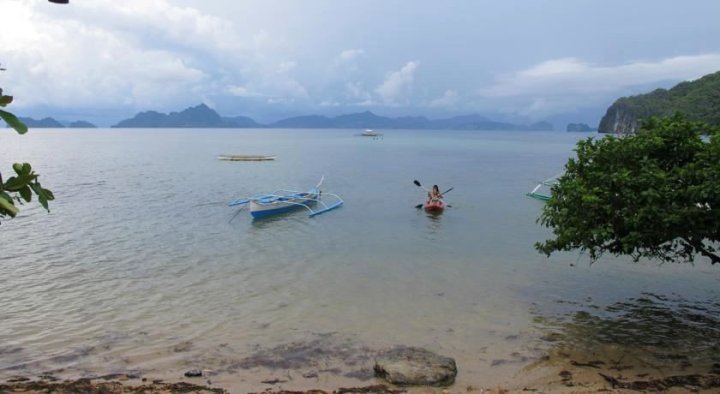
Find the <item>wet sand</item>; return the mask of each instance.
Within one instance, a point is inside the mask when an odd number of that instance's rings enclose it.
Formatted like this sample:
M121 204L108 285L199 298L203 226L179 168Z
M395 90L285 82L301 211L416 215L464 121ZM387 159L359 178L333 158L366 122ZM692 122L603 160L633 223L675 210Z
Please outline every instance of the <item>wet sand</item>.
M501 385L488 385L468 374L447 388L423 387L396 387L374 377L371 369L373 353L370 349L336 345L322 348L332 342L313 341L306 343L289 344L270 349L263 349L237 363L230 366L236 373L224 373L214 370L202 370L203 377L184 377L177 372L140 374L118 373L81 379L60 380L63 374L30 377L20 375L0 384L0 393L190 393L306 393L310 394L331 393L395 393L402 392L436 394L459 393L584 393L607 392L617 393L634 392L715 393L720 391L720 364L712 358L699 357L689 348L677 353L653 347L600 344L582 348L559 342L537 359L518 369L511 380Z
M222 392L238 393L261 392L386 392L402 391L434 394L485 392L591 393L598 392L636 392L703 393L720 392L720 304L712 300L689 302L681 297L669 298L645 294L600 309L592 304L582 305L563 303L566 313L536 314L534 321L540 335L534 339L523 338L517 352L505 355L495 352L479 353L469 357L440 352L456 359L459 372L455 384L446 388L414 387L398 388L374 377L373 366L378 354L384 350L335 333L315 334L304 340L283 343L270 347L256 346L248 351L239 351L224 343L210 352L191 352L195 345L190 341L181 342L171 348L175 367L164 370L156 367L142 369L143 363L120 351L115 355L127 364L96 360L90 369L81 361L94 350L86 349L63 356L64 368L40 369L44 365L18 364L0 376L0 392L105 392L109 393ZM0 356L7 360L22 353L20 348L0 347ZM201 370L201 377L185 377L185 371ZM520 340L512 336L504 339L511 342ZM357 391L342 391L341 388L352 388ZM131 349L136 353L142 353L141 349ZM104 369L112 372L97 374Z

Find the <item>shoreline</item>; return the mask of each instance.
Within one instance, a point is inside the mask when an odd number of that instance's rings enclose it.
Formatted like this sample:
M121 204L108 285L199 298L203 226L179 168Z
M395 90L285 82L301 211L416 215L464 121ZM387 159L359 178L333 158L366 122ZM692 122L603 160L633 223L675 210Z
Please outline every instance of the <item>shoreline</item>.
M412 393L440 394L482 392L518 392L586 393L602 391L617 392L720 392L720 345L715 339L720 331L716 312L720 306L711 300L686 304L684 300L647 297L611 305L601 310L573 305L565 314L535 315L530 329L538 335L500 336L499 344L515 344L499 352L482 348L473 352L435 342L427 346L440 355L455 359L458 373L453 384L445 388L414 386L396 387L375 376L374 367L380 355L395 347L369 343L337 333L317 333L268 346L254 345L244 349L225 343L206 348L189 339L181 340L159 354L146 351L143 341L131 342L115 349L112 335L109 342L100 342L52 356L40 351L34 359L20 346L1 347L0 393L31 392L86 392L78 387L106 392L134 392L135 387L144 387L145 392L228 392L279 393L290 390L300 393L336 392L342 388L391 392L398 389Z
M701 362L691 361L686 355L674 354L652 357L663 364L656 364L638 355L651 353L649 349L640 350L629 346L604 345L593 349L577 349L560 346L550 349L545 355L519 368L510 383L498 385L484 385L482 381L472 382L472 375L445 387L415 386L396 386L376 377L363 380L331 375L324 373L304 374L297 368L274 370L267 368L251 371L257 379L251 381L239 376L235 378L218 376L214 371L203 371L203 377L178 377L176 372L156 373L115 373L81 378L61 377L63 373L32 376L17 375L0 381L0 393L192 393L263 393L267 394L378 393L396 394L404 392L422 394L472 393L526 393L530 392L581 393L607 392L616 393L644 392L709 393L720 391L720 363L710 359ZM279 362L292 363L290 358Z

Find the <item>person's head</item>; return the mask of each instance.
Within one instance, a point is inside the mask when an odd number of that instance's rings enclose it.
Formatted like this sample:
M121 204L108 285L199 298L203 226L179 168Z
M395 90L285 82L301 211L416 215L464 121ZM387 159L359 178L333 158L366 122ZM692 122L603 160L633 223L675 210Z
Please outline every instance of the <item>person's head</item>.
M432 189L433 191L434 192L439 193L439 189L438 185L433 185Z

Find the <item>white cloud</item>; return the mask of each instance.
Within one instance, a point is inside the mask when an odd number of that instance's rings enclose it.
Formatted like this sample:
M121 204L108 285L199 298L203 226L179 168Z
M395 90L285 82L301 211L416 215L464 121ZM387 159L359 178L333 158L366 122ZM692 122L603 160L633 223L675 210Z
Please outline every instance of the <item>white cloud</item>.
M350 100L355 101L359 100L362 101L371 100L371 95L363 87L361 82L351 82L353 81L345 83L345 94Z
M411 90L415 77L415 73L420 63L416 61L410 61L398 71L392 72L387 75L383 83L375 89L375 93L377 93L385 104L397 104L406 101Z
M73 3L71 7L59 7L40 0L8 0L3 2L0 23L3 28L0 45L3 50L2 62L8 70L0 78L8 78L12 83L3 82L4 88L16 96L18 108L40 105L63 107L107 107L128 106L134 108L174 109L181 105L194 104L206 97L228 94L246 97L307 97L307 90L291 75L297 64L293 61L283 61L272 54L283 54L274 46L278 43L264 31L241 35L228 20L202 13L196 9L176 6L165 0L97 0Z
M32 9L33 4L11 1L0 15L0 23L9 34L0 34L0 47L4 48L3 60L7 65L11 84L5 86L16 94L20 106L37 104L79 106L84 105L106 105L134 103L140 105L149 105L166 96L180 96L186 94L205 81L208 75L176 54L159 48L140 48L120 34L93 25L81 23L70 18L51 21L47 16Z
M501 112L539 118L551 114L574 110L580 107L587 107L607 105L622 95L639 93L637 89L646 90L648 86L658 86L672 81L693 80L706 74L720 70L720 54L711 53L702 55L673 57L654 61L640 61L617 65L597 65L582 61L576 58L565 58L549 60L524 70L500 76L493 85L480 91L480 97L501 106Z
M583 106L600 109L622 95L632 94L676 81L691 79L720 69L720 46L710 39L718 24L700 20L661 29L670 44L659 48L645 44L661 31L650 31L622 49L606 49L613 43L598 35L595 56L604 56L602 65L577 57L556 58L535 64L527 63L527 56L536 56L543 48L515 51L487 42L485 54L467 53L472 37L486 37L502 31L492 24L482 24L490 34L478 33L478 23L449 24L443 34L459 38L455 45L427 48L421 43L434 41L438 32L431 29L405 29L406 24L419 27L418 14L406 14L408 18L388 23L358 0L340 6L334 2L239 1L211 0L72 0L70 6L56 6L44 0L0 0L0 62L9 70L0 74L0 86L15 96L18 113L47 111L47 116L73 107L84 111L99 108L108 114L142 109L175 110L204 101L217 103L219 110L252 108L258 114L280 113L266 104L295 103L284 112L304 112L339 104L338 113L358 106L418 109L440 114L447 111L502 112L539 117ZM560 41L551 49L564 53L583 53L589 38ZM518 63L520 68L487 81L499 68ZM430 51L420 70L417 54L423 48ZM631 61L623 57L627 52L655 60ZM451 17L460 10L437 6L437 11ZM435 26L437 15L425 11L427 26ZM394 37L380 48L375 44L386 37ZM674 53L693 53L701 55L672 57ZM317 23L332 14L331 24ZM673 43L670 28L680 32ZM328 40L328 34L345 38ZM276 12L282 2L285 12ZM358 25L366 28L358 35Z
M589 94L605 92L616 92L628 87L670 80L692 80L708 73L720 70L720 54L706 54L693 56L681 56L663 59L655 62L636 62L614 66L602 66L583 62L576 58L566 58L550 60L513 74L501 76L494 85L481 91L482 96L493 97L504 97L538 95Z
M276 70L277 73L282 74L286 74L290 72L294 69L296 68L297 64L295 61L284 61L286 62L281 62L278 66Z
M229 85L227 88L227 92L233 96L250 98L257 97L262 97L262 95L247 88L248 87L237 85Z
M338 55L336 59L336 63L348 63L353 61L364 55L365 51L362 49L349 49L343 51Z
M431 100L428 104L429 107L442 108L448 108L453 107L457 104L459 100L459 96L456 90L446 90L442 96L433 100Z
M348 78L350 75L359 73L360 69L359 60L364 56L365 52L363 49L348 49L340 52L332 61L330 71L329 69L330 76L335 75L341 78Z

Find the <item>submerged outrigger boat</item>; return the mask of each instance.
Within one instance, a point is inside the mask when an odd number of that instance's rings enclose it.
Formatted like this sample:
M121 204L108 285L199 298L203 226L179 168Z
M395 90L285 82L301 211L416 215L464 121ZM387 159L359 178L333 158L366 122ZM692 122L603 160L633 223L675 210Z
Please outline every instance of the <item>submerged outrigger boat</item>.
M344 202L337 194L322 192L320 188L324 180L323 176L319 183L314 187L305 192L280 189L268 194L263 194L231 201L228 205L232 207L241 205L248 204L251 215L255 218L260 218L272 215L287 212L299 208L304 208L308 210L311 217L332 210L341 206ZM334 200L331 204L327 204L320 198L324 196L331 196Z

